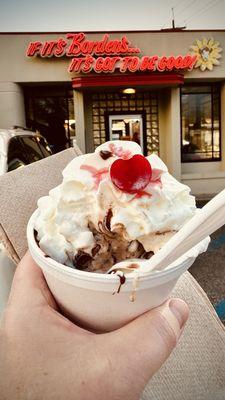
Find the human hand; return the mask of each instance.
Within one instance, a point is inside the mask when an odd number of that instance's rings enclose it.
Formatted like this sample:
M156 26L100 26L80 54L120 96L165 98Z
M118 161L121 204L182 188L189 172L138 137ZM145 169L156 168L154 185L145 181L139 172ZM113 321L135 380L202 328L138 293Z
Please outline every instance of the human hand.
M144 314L125 326L113 332L102 334L94 334L79 327L60 314L56 304L48 288L40 268L36 265L28 252L17 267L8 304L1 323L0 336L0 386L1 400L59 400L63 399L70 400L74 399L85 400L91 399L98 400L102 399L113 400L125 399L134 400L138 399L144 387L152 376L160 367L168 357L178 340L188 317L188 307L182 300L176 299L169 300L161 306Z

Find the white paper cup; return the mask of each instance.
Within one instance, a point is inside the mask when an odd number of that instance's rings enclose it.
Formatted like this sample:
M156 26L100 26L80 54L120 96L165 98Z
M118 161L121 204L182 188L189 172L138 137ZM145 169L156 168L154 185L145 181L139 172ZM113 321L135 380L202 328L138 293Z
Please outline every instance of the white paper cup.
M119 277L112 275L86 272L71 268L45 256L37 244L34 235L34 221L38 212L36 210L29 220L27 230L28 246L31 254L36 263L42 270L49 287L60 308L64 314L74 321L87 328L95 331L102 332L111 331L124 325L139 315L163 303L170 295L178 279L194 262L198 254L206 250L210 239L205 239L165 270L148 274L139 277L135 294L135 301L131 302L130 297L133 290L133 277L127 277L125 283L121 287L120 293L116 293L119 286Z

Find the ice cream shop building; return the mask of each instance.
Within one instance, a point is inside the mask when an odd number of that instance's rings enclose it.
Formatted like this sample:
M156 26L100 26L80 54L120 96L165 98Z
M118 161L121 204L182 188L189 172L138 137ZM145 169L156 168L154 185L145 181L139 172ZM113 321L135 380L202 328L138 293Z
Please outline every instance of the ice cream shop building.
M167 164L171 173L184 183L190 186L194 194L201 195L214 194L225 186L225 31L159 31L40 33L0 33L0 128L9 128L14 125L25 126L40 131L57 151L69 146L75 140L83 152L89 152L108 139L133 140L141 144L145 155L155 151Z

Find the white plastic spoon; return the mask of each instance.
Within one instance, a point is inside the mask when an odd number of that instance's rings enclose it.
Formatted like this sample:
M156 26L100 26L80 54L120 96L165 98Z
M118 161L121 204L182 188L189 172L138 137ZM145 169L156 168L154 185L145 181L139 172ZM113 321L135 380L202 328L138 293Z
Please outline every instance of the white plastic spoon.
M218 194L193 216L170 240L154 255L148 260L143 262L139 259L127 260L121 262L114 265L110 270L127 269L130 262L134 263L135 261L142 265L142 272L149 272L153 270L161 270L168 266L209 235L225 224L225 189Z

